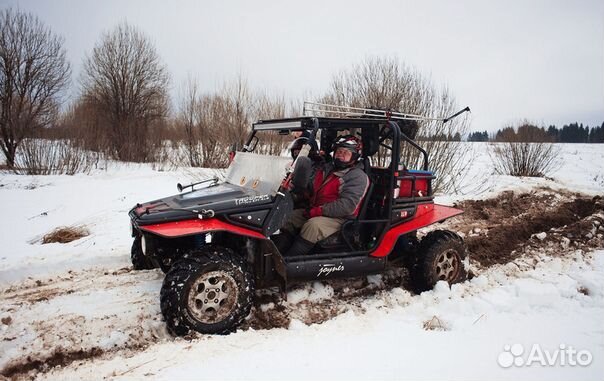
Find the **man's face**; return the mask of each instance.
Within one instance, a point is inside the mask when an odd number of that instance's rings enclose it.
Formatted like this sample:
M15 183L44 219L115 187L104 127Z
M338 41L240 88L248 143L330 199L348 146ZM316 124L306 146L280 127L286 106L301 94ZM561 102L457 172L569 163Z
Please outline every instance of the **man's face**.
M350 161L353 155L351 151L347 149L342 147L338 147L335 152L334 154L334 158L346 163Z

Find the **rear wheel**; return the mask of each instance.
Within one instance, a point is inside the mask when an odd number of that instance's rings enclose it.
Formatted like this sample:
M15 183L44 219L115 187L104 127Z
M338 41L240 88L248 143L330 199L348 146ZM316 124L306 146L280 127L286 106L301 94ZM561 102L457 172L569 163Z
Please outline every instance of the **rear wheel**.
M429 233L422 239L417 251L417 261L411 274L415 288L420 292L427 290L432 289L437 282L442 280L452 284L467 280L467 248L462 238L458 235L450 231L442 230L438 230Z
M131 249L131 260L134 270L146 270L153 269L157 267L150 258L149 258L144 254L141 243L141 237L139 234L134 240Z
M185 335L191 330L209 334L226 334L236 329L250 312L254 290L254 281L245 261L230 249L218 246L207 246L200 249L189 252L185 258L175 263L167 273L162 286L160 296L161 309L169 330L176 335Z

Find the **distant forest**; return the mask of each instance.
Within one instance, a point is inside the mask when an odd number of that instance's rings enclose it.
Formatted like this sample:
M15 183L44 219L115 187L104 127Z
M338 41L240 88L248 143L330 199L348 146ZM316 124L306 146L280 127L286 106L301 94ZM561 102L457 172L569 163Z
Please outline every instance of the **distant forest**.
M591 127L575 122L564 126L560 129L551 124L548 128L529 125L525 125L516 130L512 127L507 127L499 130L494 134L490 134L486 131L477 131L470 134L467 140L477 142L497 141L501 142L521 140L526 141L525 137L532 137L534 141L549 141L559 143L604 143L604 121L601 126Z

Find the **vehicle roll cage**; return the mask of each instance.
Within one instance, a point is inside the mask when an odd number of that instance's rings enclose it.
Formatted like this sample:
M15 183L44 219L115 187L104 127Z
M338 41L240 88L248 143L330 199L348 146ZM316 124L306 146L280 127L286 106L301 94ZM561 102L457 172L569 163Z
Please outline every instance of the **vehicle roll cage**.
M383 147L389 149L392 153L391 166L395 171L398 167L400 159L400 143L401 139L408 143L422 154L423 158L423 169L428 171L429 165L428 153L412 139L402 132L395 121L378 118L340 118L318 117L300 117L265 121L259 121L253 124L252 131L247 140L244 146L245 151L251 144L258 131L277 131L282 134L288 134L295 131L310 131L312 138L316 138L317 130L332 130L337 131L353 129L380 128L378 135L378 144ZM392 139L392 146L387 145L385 142L388 138ZM372 152L370 155L364 154L363 157L367 157L371 156L376 152ZM389 127L389 131L385 132L387 126Z
M253 124L252 131L244 147L244 151L248 149L258 131L269 130L277 131L281 134L288 134L294 131L311 131L311 138L315 140L318 129L337 130L364 128L380 128L378 135L379 145L392 151L391 165L395 171L399 166L400 140L402 139L422 154L423 158L423 170L429 170L428 153L401 130L399 124L395 121L438 121L445 123L466 112L470 112L470 108L466 107L447 117L431 117L415 114L386 110L326 104L306 101L303 107L303 116L296 118L273 119L265 121L261 120ZM392 148L384 143L387 138L392 138L393 143ZM326 115L335 114L339 117L316 116L317 114ZM386 124L390 127L390 131L384 135ZM364 157L372 156L375 152L364 154Z

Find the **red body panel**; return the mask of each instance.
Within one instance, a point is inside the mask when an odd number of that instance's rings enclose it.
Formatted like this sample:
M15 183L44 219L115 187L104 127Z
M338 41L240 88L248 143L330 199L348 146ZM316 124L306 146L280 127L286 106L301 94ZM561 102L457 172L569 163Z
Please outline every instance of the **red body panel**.
M399 183L399 192L398 197L401 198L416 197L420 197L424 196L428 194L428 178L422 178L423 175L416 175L415 185L415 189L414 193L412 190L413 180L401 180ZM423 176L424 177L431 176L427 174Z
M419 229L432 224L463 213L463 211L454 208L436 204L419 205L413 219L392 228L385 235L381 243L370 255L376 257L383 257L389 254L394 246L399 236ZM205 220L190 220L140 226L141 230L161 236L171 238L215 231L229 231L236 234L262 239L266 239L265 236L258 232L222 221L218 219L212 218Z
M142 226L140 226L140 229L147 232L170 238L215 231L224 231L226 230L236 234L257 238L266 239L266 237L260 233L243 227L238 226L213 218L212 219L202 220L198 219L172 222Z
M410 220L392 228L386 233L381 243L370 255L376 257L383 257L389 254L393 248L399 236L419 229L462 213L464 212L461 210L446 206L435 204L427 204L425 205L419 205L413 219Z

